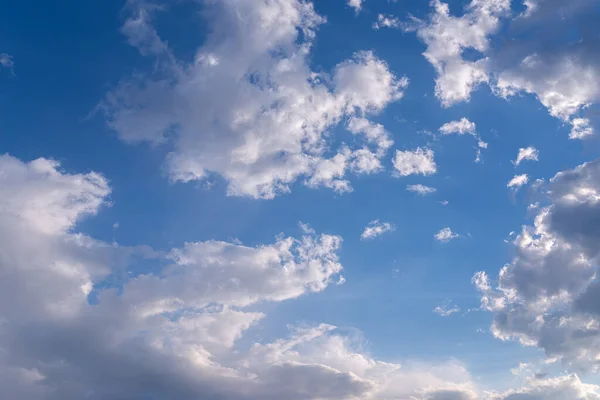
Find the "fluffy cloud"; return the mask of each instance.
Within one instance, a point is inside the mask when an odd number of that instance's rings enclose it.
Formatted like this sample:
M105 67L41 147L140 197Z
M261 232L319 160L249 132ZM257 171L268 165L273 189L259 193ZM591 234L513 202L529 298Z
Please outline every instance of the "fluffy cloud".
M396 17L389 15L378 14L377 21L372 24L373 29L378 30L382 28L399 28L403 25L401 21Z
M434 154L433 150L427 148L423 149L418 147L413 151L401 151L397 150L393 162L396 172L400 176L406 176L415 174L420 175L431 175L437 172L437 166L434 160Z
M597 370L600 344L599 293L595 267L598 263L599 248L597 222L600 217L600 161L596 160L573 169L558 173L544 188L549 200L549 206L536 208L537 212L533 226L525 226L514 241L516 255L512 261L501 269L497 283L493 282L484 271L474 276L474 282L482 294L482 307L494 313L494 320L491 330L496 337L504 340L515 339L528 346L537 346L543 349L547 356L562 359L565 365L584 370Z
M438 0L431 1L433 11L427 21L415 20L412 29L416 30L417 36L426 44L427 48L423 54L436 70L436 80L435 93L444 106L450 106L458 102L470 100L471 91L480 84L488 82L487 62L485 58L475 61L469 61L462 56L466 49L472 49L484 53L489 49L489 36L497 32L500 27L500 18L510 12L510 0L473 0L466 8L465 16L459 17L450 16L449 5Z
M457 238L461 236L460 235L452 231L451 228L447 227L442 229L439 232L433 236L438 241L445 243Z
M522 186L528 183L529 179L527 174L522 174L520 175L516 175L511 179L507 185L507 187L513 189L517 190Z
M368 223L361 235L361 240L369 240L388 232L391 232L395 230L395 226L393 224L386 222L382 222L378 220L374 220Z
M459 120L453 121L446 123L440 127L439 131L444 135L448 135L453 134L463 135L467 133L472 135L476 135L476 125L472 122L466 118L462 118Z
M414 185L408 185L407 188L408 191L416 193L422 196L435 193L436 189L432 187L427 186L420 184L416 184Z
M292 329L289 336L260 344L240 345L239 339L265 316L259 304L292 299L306 293L323 291L331 282L339 282L342 268L337 256L342 239L331 235L317 235L304 224L305 235L298 239L281 237L269 245L248 247L241 244L212 241L187 243L165 254L145 248L126 248L97 241L76 231L78 221L99 211L111 191L105 178L96 173L71 174L61 171L57 163L43 158L28 163L4 155L0 159L0 194L0 333L0 397L53 400L153 397L157 399L310 399L317 398L342 399L426 398L437 391L474 392L469 373L456 361L431 365L407 362L405 366L380 361L357 349L362 346L328 324ZM153 267L144 265L151 257Z
M193 63L178 61L151 25L154 9L133 2L134 12L122 29L130 41L143 54L156 57L160 67L155 74L126 81L109 93L101 106L109 125L127 142L167 143L172 149L165 163L171 180L184 182L203 179L214 173L227 179L229 195L268 198L290 191L289 185L302 177L309 187L326 186L343 193L351 190L349 181L344 178L347 172L370 173L382 169L378 163L388 145L382 145L382 136L372 137L379 126L369 122L366 117L380 112L391 102L400 99L408 83L407 78L397 78L382 61L371 52L359 52L352 58L337 65L330 75L316 73L309 68L310 49L318 26L324 22L309 2L290 0L247 2L229 0L207 3L210 13L210 35L198 49ZM329 148L329 129L346 119L350 119L349 128L364 134L365 144L350 150L344 145L337 149Z
M491 395L488 400L560 400L564 399L583 400L595 400L600 399L600 387L582 383L577 375L568 375L554 378L544 379L530 379L528 383L522 388L515 390L510 390L502 394Z
M362 9L362 1L364 0L347 0L347 5L355 10L356 13L359 13Z
M538 150L531 146L530 146L526 148L520 148L516 159L513 163L516 167L517 166L523 161L529 160L530 161L538 161L539 154Z
M427 46L424 55L436 70L436 94L444 106L449 106L461 101L468 101L473 90L481 83L488 83L497 95L507 98L522 93L528 93L537 97L553 116L573 125L570 138L579 139L590 136L593 132L588 119L576 116L583 110L600 99L600 72L597 54L594 47L593 29L585 29L595 25L594 12L589 12L594 5L594 0L578 0L570 2L561 2L556 0L526 1L527 11L521 15L511 16L510 0L473 0L465 7L463 16L457 17L450 15L448 5L438 0L433 0L432 12L427 20L414 20L411 28ZM573 41L562 40L574 26L580 27L581 40ZM505 39L491 44L491 39L501 28ZM464 55L467 49L479 52L478 60Z

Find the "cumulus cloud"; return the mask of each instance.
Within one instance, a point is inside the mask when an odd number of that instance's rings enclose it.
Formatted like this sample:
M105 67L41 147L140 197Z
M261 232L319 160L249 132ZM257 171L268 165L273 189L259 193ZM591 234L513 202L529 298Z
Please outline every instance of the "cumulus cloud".
M416 184L414 185L408 185L407 188L408 191L416 193L422 196L435 193L436 189L432 187L427 186L420 184Z
M372 24L373 29L378 30L382 28L399 28L403 26L402 22L398 18L391 15L378 14L377 21Z
M527 346L537 346L544 350L547 356L560 359L568 366L581 370L597 370L600 344L600 313L597 306L600 291L596 282L596 267L600 252L597 222L600 217L600 161L596 160L582 165L574 169L560 172L545 185L544 191L548 197L549 205L535 208L537 215L532 226L524 226L521 232L514 240L516 255L511 262L502 268L495 284L484 271L476 274L473 281L482 294L482 307L495 315L491 331L498 338L504 340L515 339Z
M523 161L529 160L530 161L538 161L539 157L539 153L537 149L532 146L531 146L524 148L520 148L516 159L513 163L515 167L520 165L519 164Z
M434 238L438 241L445 243L457 238L461 236L460 235L452 231L450 227L446 227L446 228L441 229L438 233L434 235Z
M467 134L476 135L476 124L464 117L459 120L453 121L446 123L440 127L439 131L444 135L456 134L461 135Z
M357 14L362 10L362 4L363 0L347 0L347 5L352 8L354 9Z
M126 142L166 143L171 150L165 161L170 180L182 182L205 179L212 174L218 174L228 181L228 195L268 199L289 191L292 183L300 179L310 187L326 186L340 192L352 191L347 173L372 173L381 170L380 161L391 142L381 126L370 122L368 118L381 112L389 103L400 99L408 83L408 79L396 77L385 63L369 51L361 52L335 66L330 74L313 72L309 66L310 51L317 29L325 20L315 12L312 3L297 0L261 1L255 2L208 2L205 6L211 17L208 39L197 49L195 61L189 63L177 59L152 26L152 16L156 9L139 2L131 3L132 14L121 29L131 44L139 49L141 54L158 59L159 71L124 81L108 94L100 106L106 117L107 124ZM354 149L343 145L331 149L328 133L332 127L347 119L349 129L365 140Z
M465 15L458 17L450 15L449 5L438 0L431 1L433 10L427 20L414 20L412 29L416 31L418 37L426 44L427 48L423 54L436 70L435 93L443 105L447 107L462 101L470 101L471 92L480 84L488 82L488 73L485 58L474 61L467 60L462 54L468 49L472 49L484 54L489 49L489 36L497 32L500 28L500 18L510 12L510 0L488 0L484 1L474 0L466 6Z
M494 394L490 395L489 400L517 400L521 399L542 400L557 400L562 399L585 400L593 400L600 399L600 387L596 385L585 384L575 375L567 375L553 378L543 379L529 379L525 386L519 389L511 390L501 394Z
M404 151L397 150L393 160L393 164L396 170L396 174L400 176L419 175L431 175L437 173L437 166L434 160L434 153L432 149L418 147L413 151L408 150Z
M522 174L520 175L516 175L511 179L507 185L507 187L513 189L517 190L522 186L528 183L529 179L527 174Z
M369 222L365 228L361 235L361 240L369 240L379 236L385 233L394 231L396 227L392 224L387 222L382 222L378 220L374 220Z
M551 115L573 125L570 138L579 140L594 133L588 118L577 117L586 107L597 102L600 97L600 72L597 53L594 46L593 29L586 29L595 25L594 12L589 10L594 6L594 0L578 0L570 2L562 2L555 0L525 1L526 11L520 15L511 15L510 0L473 0L465 6L463 16L451 16L448 5L439 0L433 0L432 11L427 20L413 19L412 28L427 47L424 55L436 70L436 95L445 107L463 101L469 101L472 92L481 83L489 84L496 94L507 99L522 93L533 94L546 107ZM572 26L585 27L578 32L582 37L575 41L559 40L572 32ZM491 42L501 28L505 40ZM466 50L478 52L477 57L466 56Z
M33 400L61 400L153 397L159 399L311 399L315 397L333 399L427 398L424 393L452 390L467 393L475 390L468 372L458 362L394 364L380 361L359 350L362 346L333 326L324 324L292 329L286 337L260 343L240 344L240 339L266 316L259 308L263 302L276 302L324 290L328 285L340 282L342 268L337 256L342 239L332 235L318 235L304 224L302 238L279 237L274 243L255 247L220 241L189 242L164 254L145 247L129 248L103 243L77 231L78 221L98 213L111 193L107 180L98 173L68 174L56 162L45 159L24 162L9 156L1 156L0 165L0 209L0 349L0 397ZM153 267L145 265L151 259Z

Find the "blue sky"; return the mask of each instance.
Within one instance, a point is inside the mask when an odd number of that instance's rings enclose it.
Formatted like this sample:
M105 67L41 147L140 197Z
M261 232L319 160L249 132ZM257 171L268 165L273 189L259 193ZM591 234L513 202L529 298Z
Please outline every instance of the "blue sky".
M65 1L56 7L36 0L5 4L0 17L0 191L0 267L2 302L0 316L6 328L0 336L0 394L7 398L40 399L118 398L313 399L600 399L597 363L600 321L596 287L598 195L600 188L597 105L600 98L599 3L594 0L534 0L410 1L358 0Z

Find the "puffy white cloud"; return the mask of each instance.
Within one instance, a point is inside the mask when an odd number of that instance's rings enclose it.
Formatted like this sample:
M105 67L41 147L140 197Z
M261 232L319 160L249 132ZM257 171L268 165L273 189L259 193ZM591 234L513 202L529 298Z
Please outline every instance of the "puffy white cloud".
M348 171L371 173L381 169L363 147L373 146L372 152L379 161L391 143L386 133L374 139L377 126L364 118L382 111L386 105L401 98L408 83L407 78L397 78L383 61L370 52L359 52L352 58L337 65L330 75L316 73L309 68L310 49L318 27L325 20L315 12L312 3L296 0L244 2L229 0L204 4L210 9L210 34L203 45L199 47L193 63L177 60L151 24L155 9L134 1L132 15L122 27L130 42L143 54L156 57L160 66L155 74L125 81L107 95L101 106L109 125L127 142L168 143L172 150L165 162L171 180L184 182L203 179L216 172L228 181L228 195L270 198L289 191L289 185L301 178L311 187L325 186L341 192L351 191L351 186L345 176ZM365 143L354 149L329 147L329 129L348 118L354 131L363 133Z
M492 312L495 318L490 331L501 340L516 339L524 345L541 347L548 357L560 358L566 366L586 370L597 370L600 344L599 293L596 281L596 268L599 252L597 222L600 217L600 161L596 160L573 169L558 173L544 188L550 204L545 207L538 206L533 226L525 226L514 241L516 254L512 261L501 269L496 284L484 272L478 273L473 280L482 294L482 307Z
M382 28L399 28L403 26L402 22L398 18L391 15L378 14L377 21L372 24L373 29L378 30Z
M575 42L560 40L572 30L572 26L585 27L595 24L590 8L594 6L594 0L576 0L568 3L555 0L525 1L526 13L510 18L510 0L473 0L465 7L463 16L457 17L450 15L448 5L437 0L430 3L433 9L427 21L414 20L412 28L427 46L424 55L436 70L436 95L446 107L461 101L468 101L473 90L481 83L488 83L496 94L505 98L521 93L529 93L536 96L552 115L574 126L569 138L578 139L591 135L594 131L586 118L576 117L582 110L600 99L600 72L597 55L593 44L593 29L580 29L581 39ZM491 46L490 37L499 32L504 22L503 39ZM481 58L475 59L465 55L466 48L479 52Z
M594 131L590 123L590 120L586 118L573 118L571 122L572 128L569 137L572 139L582 139L590 136L594 134Z
M530 161L538 161L539 157L539 153L537 149L532 146L531 146L524 148L520 148L516 159L513 163L516 167L517 166L523 161L529 160Z
M507 185L507 187L513 189L517 190L522 186L528 183L529 179L527 174L522 174L520 175L516 175L511 179Z
M595 400L600 399L600 386L582 383L578 376L574 375L567 375L558 377L545 379L530 379L524 387L516 390L510 390L504 393L491 395L488 400L560 400L564 399L583 400Z
M369 222L365 228L361 235L361 240L369 240L388 232L391 232L395 230L395 226L393 224L386 222L382 222L378 220L374 220Z
M397 150L393 162L396 172L400 176L406 176L415 174L418 175L431 175L437 172L437 166L434 160L434 153L432 149L418 147L413 151L403 151Z
M425 393L450 390L469 392L475 390L468 372L457 362L426 364L408 362L404 365L382 362L358 350L361 346L329 324L293 330L289 337L258 344L240 344L241 337L264 317L259 304L295 298L305 293L320 291L333 282L339 282L342 268L336 256L342 239L331 235L317 235L305 225L300 239L280 237L273 244L254 247L218 241L190 242L165 254L145 248L126 248L100 242L76 231L78 220L99 211L111 191L105 179L97 173L71 174L61 171L57 163L43 158L28 163L2 155L0 165L0 199L0 392L0 398L60 400L152 397L159 399L310 399L314 398L343 399L426 398ZM152 268L144 264L152 258Z
M422 196L435 193L436 189L432 187L427 186L420 184L417 184L413 185L409 185L407 186L407 190L411 192L417 193Z
M446 123L440 127L439 131L444 135L456 134L461 135L467 134L476 135L476 124L464 117L459 120L453 121Z
M362 4L363 0L347 0L347 5L352 8L354 9L357 14L362 10Z
M435 239L441 242L446 243L450 241L459 237L460 237L460 235L452 231L450 227L447 227L442 229L437 233L434 236Z
M418 37L426 44L427 48L423 54L436 70L436 82L435 93L444 106L450 106L458 102L470 100L471 93L477 85L488 82L487 62L486 57L476 61L470 61L464 58L463 54L466 49L473 49L485 54L489 47L489 36L497 32L500 27L500 18L510 12L510 0L474 0L467 5L463 16L457 17L450 15L448 4L444 3L439 0L433 0L431 3L433 10L427 21L415 20L413 28L416 32Z

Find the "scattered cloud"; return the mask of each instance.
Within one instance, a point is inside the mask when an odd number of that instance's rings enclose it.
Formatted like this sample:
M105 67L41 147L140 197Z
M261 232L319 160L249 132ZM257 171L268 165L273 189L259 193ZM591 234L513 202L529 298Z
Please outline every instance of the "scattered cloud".
M538 161L539 153L537 149L531 146L530 146L526 148L520 148L516 159L513 163L515 167L520 165L519 164L523 161L529 160L530 161Z
M404 25L402 23L397 17L390 15L378 14L377 21L372 24L373 29L378 30L382 28L391 28L395 29L400 28Z
M450 227L447 227L442 229L436 234L434 236L435 239L443 243L446 243L450 241L459 237L460 237L460 235L456 233L453 232Z
M427 186L420 184L416 184L414 185L408 185L407 188L408 191L416 193L422 196L435 193L437 191L435 188Z
M597 360L600 355L600 334L597 328L600 324L599 295L596 273L600 251L598 246L600 234L596 222L600 216L600 161L596 160L556 174L546 185L544 192L548 198L549 205L535 207L536 215L532 226L524 226L513 242L516 254L512 261L503 267L494 286L485 272L479 272L472 280L481 293L481 305L483 309L491 312L494 317L491 331L495 337L504 340L514 339L526 346L536 346L544 350L547 357L560 359L565 365L578 370L597 371ZM571 379L563 382L571 383L579 381Z
M394 231L396 227L392 224L387 222L382 222L378 220L373 220L367 225L361 235L361 240L369 240L379 236L385 233Z
M475 162L477 163L481 162L481 149L484 149L488 147L488 143L484 142L479 136L476 129L476 124L464 117L459 120L457 120L446 123L439 128L440 133L443 135L450 135L454 134L461 135L468 134L473 136L477 141L476 155Z
M438 314L443 317L448 317L453 314L456 313L460 312L462 310L456 305L452 305L450 301L448 301L443 304L434 308L433 312L437 314Z
M399 176L420 175L431 175L437 173L437 166L434 160L434 153L432 149L418 147L413 151L404 151L396 150L396 154L393 160L393 164Z
M14 69L14 64L13 57L10 55L5 53L1 53L0 56L0 66L9 69L12 73Z
M516 175L511 179L507 185L507 187L513 189L517 190L522 186L528 183L529 179L527 174L522 174L520 175Z

